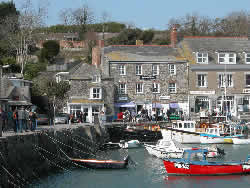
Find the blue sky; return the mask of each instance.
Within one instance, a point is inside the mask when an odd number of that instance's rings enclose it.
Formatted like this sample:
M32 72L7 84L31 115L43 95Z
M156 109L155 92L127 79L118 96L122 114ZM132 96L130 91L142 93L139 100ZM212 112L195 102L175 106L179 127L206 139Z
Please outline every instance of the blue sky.
M249 11L250 7L250 0L31 0L36 5L40 1L45 1L49 2L48 17L47 24L50 25L60 24L59 14L60 10L67 8L76 8L85 3L91 8L94 13L96 20L100 20L101 15L105 11L110 15L111 21L116 21L124 23L133 23L137 27L144 29L154 28L155 29L167 29L167 24L169 19L174 18L178 18L183 17L187 14L197 13L202 16L207 16L213 18L219 17L223 17L233 11ZM23 1L24 0L14 0L18 8ZM0 0L1 1L8 1L6 0Z

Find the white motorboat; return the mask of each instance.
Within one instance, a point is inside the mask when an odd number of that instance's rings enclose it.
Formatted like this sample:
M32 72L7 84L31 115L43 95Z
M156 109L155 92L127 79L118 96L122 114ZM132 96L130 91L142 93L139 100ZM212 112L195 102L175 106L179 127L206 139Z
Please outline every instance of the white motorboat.
M177 141L173 140L168 141L163 139L162 139L158 141L156 145L144 144L145 147L149 154L150 154L157 157L162 159L165 158L181 158L183 154L184 150L181 145Z
M141 145L141 143L137 140L133 140L127 141L121 140L119 144L120 147L124 149L135 148L142 146Z
M188 149L193 149L193 150L198 149L200 148L195 147L191 148L183 146L183 145L175 140L171 140L169 141L162 139L158 141L156 145L154 145L144 144L145 147L149 154L150 154L157 157L162 159L165 158L182 158L183 156L184 151ZM205 148L206 149L208 150L207 157L211 158L216 157L223 155L224 155L224 150L221 149L217 147L218 146L214 144L210 146Z
M171 140L173 139L183 144L190 143L200 143L200 132L197 131L196 126L196 122L194 121L183 121L179 120L177 121L172 123L172 127L170 128L161 129L161 132L163 139L167 140Z
M242 138L232 138L233 142L233 144L250 144L250 139Z

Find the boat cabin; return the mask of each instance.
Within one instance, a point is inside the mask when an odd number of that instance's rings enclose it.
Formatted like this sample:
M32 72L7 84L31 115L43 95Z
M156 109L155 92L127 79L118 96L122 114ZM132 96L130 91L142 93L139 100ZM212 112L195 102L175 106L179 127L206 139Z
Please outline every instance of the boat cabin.
M177 121L172 123L172 128L175 129L186 131L193 132L195 132L196 128L196 126L195 128L196 122L194 121Z
M206 161L206 158L208 151L207 149L191 149L189 150L185 150L183 156L183 160L186 161Z
M207 128L206 130L206 134L218 136L221 136L221 133L220 128Z

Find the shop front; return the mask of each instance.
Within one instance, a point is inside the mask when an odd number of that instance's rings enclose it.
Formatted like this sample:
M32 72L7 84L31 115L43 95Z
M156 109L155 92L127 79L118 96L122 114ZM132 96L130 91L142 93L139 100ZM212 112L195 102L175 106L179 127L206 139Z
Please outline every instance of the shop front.
M94 123L94 119L95 115L100 115L98 114L102 111L104 111L104 103L103 103L99 101L86 100L82 101L76 101L72 100L72 103L68 103L67 108L68 106L68 112L72 115L76 117L81 113L85 114L84 115L84 119L86 120L86 123ZM77 102L79 103L76 103ZM82 103L83 102L85 103Z

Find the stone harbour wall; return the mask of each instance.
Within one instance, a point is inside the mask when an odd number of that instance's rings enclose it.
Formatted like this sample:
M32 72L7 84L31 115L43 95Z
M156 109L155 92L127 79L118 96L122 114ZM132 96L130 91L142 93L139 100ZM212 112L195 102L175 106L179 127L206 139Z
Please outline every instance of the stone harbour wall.
M43 176L46 176L53 172L72 166L63 153L64 152L71 157L87 157L95 154L99 147L109 139L108 134L106 130L97 125L93 126L84 126L78 125L73 128L51 128L40 130L36 132L31 132L2 137L0 139L0 188L11 187L23 187L31 183L34 179L38 179Z

